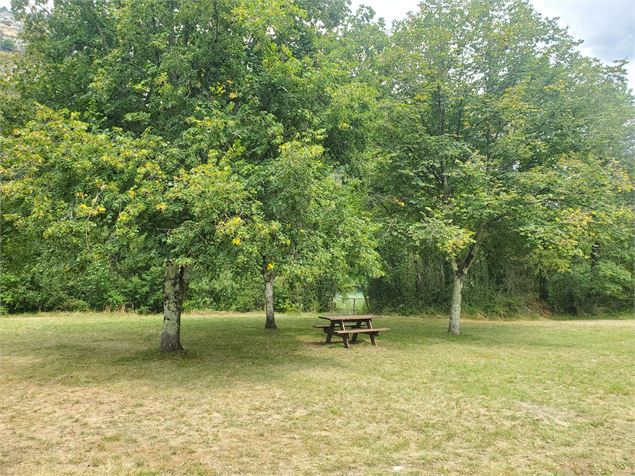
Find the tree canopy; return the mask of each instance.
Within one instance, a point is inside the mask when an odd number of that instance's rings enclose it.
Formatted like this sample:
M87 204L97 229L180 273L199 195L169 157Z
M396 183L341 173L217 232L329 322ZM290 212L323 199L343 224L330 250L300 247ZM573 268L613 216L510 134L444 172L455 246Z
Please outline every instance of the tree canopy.
M381 163L376 183L390 208L404 218L397 225L414 243L429 242L446 256L454 276L450 330L458 334L462 288L466 276L488 235L504 232L521 242L536 269L567 271L575 258L587 256L591 228L601 242L603 233L612 233L604 220L608 197L614 215L630 216L625 202L619 203L619 194L632 190L621 162L633 111L619 68L605 67L580 55L567 32L540 17L526 2L481 0L465 2L430 1L421 5L420 11L397 25L393 45L386 53L390 86L388 109L391 116L385 139L387 154ZM576 185L579 180L596 183L599 196ZM589 109L589 92L595 98L608 96Z

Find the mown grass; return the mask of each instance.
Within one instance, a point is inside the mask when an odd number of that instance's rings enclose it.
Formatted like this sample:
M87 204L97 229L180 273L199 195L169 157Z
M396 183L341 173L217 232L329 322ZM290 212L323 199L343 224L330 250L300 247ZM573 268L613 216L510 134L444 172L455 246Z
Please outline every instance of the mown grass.
M264 331L262 316L185 316L181 338L188 353L169 357L156 352L161 317L112 314L0 318L0 474L368 474L399 472L409 474L631 474L635 469L635 320L564 321L465 321L460 338L447 336L445 320L386 316L380 324L391 328L375 349L365 340L348 351L339 344L322 345L323 335L311 327L316 316L280 317L278 332Z

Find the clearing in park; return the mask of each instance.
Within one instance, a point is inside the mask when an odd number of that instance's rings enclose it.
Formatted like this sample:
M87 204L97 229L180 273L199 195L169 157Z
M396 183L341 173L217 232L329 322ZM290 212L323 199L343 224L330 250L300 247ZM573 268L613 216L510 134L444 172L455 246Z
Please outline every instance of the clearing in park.
M349 351L338 342L324 346L322 333L312 328L316 315L282 316L283 327L278 333L263 333L261 315L186 315L183 354L167 356L155 351L160 317L108 314L78 314L3 318L0 322L0 474L324 474L382 474L397 471L407 474L629 474L635 470L634 392L635 353L633 320L602 320L466 321L461 338L448 338L443 320L424 318L385 317L381 320L392 329L375 348L364 338Z

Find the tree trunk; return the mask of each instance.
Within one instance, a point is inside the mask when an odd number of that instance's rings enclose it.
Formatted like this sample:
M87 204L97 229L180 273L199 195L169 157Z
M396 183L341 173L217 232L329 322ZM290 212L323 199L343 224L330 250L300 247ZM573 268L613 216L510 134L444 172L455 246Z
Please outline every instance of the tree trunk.
M160 347L160 351L165 352L178 352L183 350L180 340L180 321L183 303L187 287L186 274L186 267L169 262L166 264L164 286L164 316Z
M456 335L460 335L460 318L461 310L462 290L464 282L464 276L459 276L455 274L454 277L451 307L450 318L448 332Z
M371 309L370 308L370 304L368 296L368 291L366 287L362 287L362 292L365 305L365 309L366 309L365 313L370 313Z
M271 273L266 273L264 277L265 283L265 302L266 320L265 329L278 329L275 322L274 311L274 282L275 276Z
M547 302L549 298L549 292L547 279L543 273L541 271L538 277L539 298L543 303L547 303Z
M461 311L462 291L465 278L470 268L474 262L476 254L484 237L482 231L477 234L477 237L473 244L469 247L465 258L459 261L454 256L450 261L453 272L453 287L449 325L448 332L456 335L460 335L460 319Z

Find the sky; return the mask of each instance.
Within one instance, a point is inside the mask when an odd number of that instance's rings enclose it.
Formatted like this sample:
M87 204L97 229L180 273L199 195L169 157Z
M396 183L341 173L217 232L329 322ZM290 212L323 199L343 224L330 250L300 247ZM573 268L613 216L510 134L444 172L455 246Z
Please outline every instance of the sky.
M631 62L635 62L635 0L529 0L543 16L552 17L559 17L560 25L569 27L573 36L584 41L581 47L582 52L587 55L597 57L607 64L617 59L627 59ZM362 3L370 6L390 25L393 20L403 18L408 11L416 10L419 0L351 0L355 9ZM629 84L635 91L635 64L629 64ZM11 0L0 0L0 6L9 6Z

